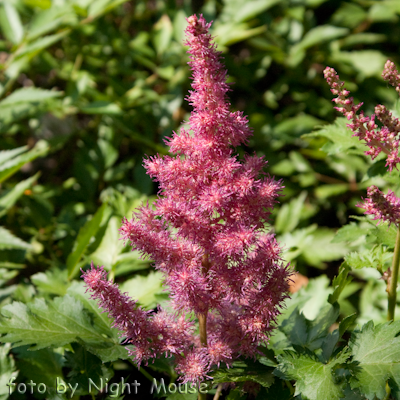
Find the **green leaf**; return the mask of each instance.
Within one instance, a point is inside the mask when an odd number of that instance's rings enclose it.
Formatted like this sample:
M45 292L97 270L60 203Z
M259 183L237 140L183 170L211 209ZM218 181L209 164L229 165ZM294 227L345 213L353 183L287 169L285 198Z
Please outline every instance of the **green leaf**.
M88 9L88 16L92 18L97 18L102 15L110 11L119 5L127 1L128 0L97 0L93 1L94 0L90 1L90 5Z
M280 233L284 233L293 231L299 223L301 216L301 212L304 206L304 203L307 196L307 192L303 191L297 198L293 199L288 203L286 203L281 207L279 211L276 219L275 226L276 232Z
M2 30L5 37L14 44L19 44L22 40L24 33L24 31L20 17L17 10L11 2L7 1L3 1L0 5L0 25Z
M13 352L18 356L18 367L21 373L26 377L31 379L35 382L42 382L48 386L53 386L57 378L62 378L63 376L62 368L64 364L64 357L60 354L56 353L53 349L48 348L35 351L30 351L26 346L14 349Z
M255 17L260 14L261 14L276 4L280 2L280 0L249 0L245 2L238 0L231 0L226 2L221 15L220 18L225 23L229 21L238 22L244 22Z
M310 279L307 286L303 287L290 298L285 301L285 310L282 315L282 317L286 317L297 308L309 320L314 320L320 313L323 308L328 304L327 301L328 297L332 292L332 287L329 286L330 282L326 275L322 275L317 278ZM282 321L281 317L278 321Z
M374 399L375 395L378 399L383 399L386 395L385 385L388 380L392 379L399 388L400 384L400 321L390 322L374 326L373 321L370 321L362 327L361 331L355 331L352 336L350 348L354 360L358 362L358 368L353 379L351 379L352 388L357 388L370 400Z
M215 35L215 42L220 46L226 46L249 39L250 38L261 34L267 30L266 26L264 25L253 28L249 27L248 23L228 23L220 24L216 23L212 32L213 35Z
M26 153L20 154L15 157L8 160L0 164L0 183L7 179L19 170L22 166L31 161L39 157L47 154L49 150L47 143L43 141L39 141L36 146ZM7 156L10 154L6 154L3 156Z
M29 60L46 48L54 44L70 33L66 30L61 32L54 34L42 37L40 37L26 45L21 47L17 50L15 54L16 60L20 59L24 56L27 56ZM30 89L35 89L34 87Z
M56 34L40 37L32 42L24 46L20 46L13 56L15 56L11 63L8 66L5 72L6 76L10 79L16 79L20 73L23 69L28 67L30 60L41 52L48 47L54 44L60 40L64 37L69 34L69 30L66 29Z
M6 150L0 151L0 167L7 161L23 153L27 150L28 150L28 146L23 146L21 147L15 148L10 150Z
M110 362L120 359L127 359L129 356L125 346L119 344L120 333L118 329L110 327L114 320L110 319L107 313L103 313L97 302L90 298L90 294L86 290L84 283L74 281L68 289L67 293L79 300L90 313L93 319L98 332L113 339L113 342L109 342L97 343L93 346L87 343L84 343L85 347L92 353L99 357L104 362Z
M67 266L68 274L68 279L71 280L80 271L77 267L78 263L85 251L92 237L95 236L100 226L103 216L103 214L108 204L104 203L97 211L94 215L91 220L87 221L84 226L80 229L72 251L69 255L66 262Z
M367 232L366 231L365 227L363 227L353 222L351 222L351 223L340 228L339 228L331 242L333 243L348 242L353 242L359 238L362 237L366 238L365 237Z
M142 276L138 275L133 278L126 281L119 287L122 292L127 292L132 298L140 303L144 308L151 309L156 307L159 302L157 296L163 294L163 287L162 283L163 279L163 275L159 271L150 272L148 276Z
M31 248L31 245L15 236L10 232L6 229L2 227L0 227L0 250L9 249L20 249L27 250Z
M320 348L327 334L329 329L339 316L339 306L336 304L333 305L327 304L313 321L308 320L300 313L298 309L295 309L289 317L283 321L279 328L286 336L291 344L294 345L305 347L312 351Z
M355 313L344 318L339 324L339 338L341 338L346 331L353 325L354 325L357 318L357 314Z
M87 114L110 114L117 115L122 113L120 106L114 103L107 101L95 101L83 107L80 107L80 111Z
M40 294L51 294L64 295L67 293L67 289L69 285L67 278L67 271L65 270L62 271L57 268L53 268L44 272L37 273L31 276L31 280L37 288Z
M292 351L277 356L279 362L278 373L280 373L287 379L291 379L296 380L294 396L301 395L302 399L315 400L321 400L325 399L334 400L338 400L343 397L344 382L338 384L334 375L334 370L347 361L350 355L349 350L344 350L334 359L325 364L315 359L310 355L297 353Z
M313 28L306 33L300 43L295 45L302 49L305 49L318 44L340 37L345 36L350 30L346 28L337 27L332 25L320 25Z
M31 303L26 304L15 302L2 308L2 317L0 321L0 333L6 334L0 338L0 342L12 342L15 346L32 345L31 350L38 350L49 346L58 347L74 342L79 341L90 351L100 356L104 362L113 361L119 357L127 359L127 353L108 325L108 330L97 324L98 320L93 324L81 302L74 297L68 295L46 302L38 297Z
M192 390L187 383L186 389L184 384L180 384L182 388L183 389L176 389L182 391L180 392L172 393L167 396L166 400L196 400L198 397L197 393L185 393L185 389L186 391Z
M15 363L13 357L9 353L11 348L11 344L7 344L0 346L0 400L4 400L8 399L10 394L7 385L11 380L12 378L16 378L18 375L18 371L16 371Z
M119 228L121 224L120 218L113 216L108 222L106 230L102 239L99 245L96 250L92 253L87 256L92 260L94 264L102 265L109 271L118 260L118 256L124 248L124 244L122 240L120 240Z
M369 267L377 269L382 272L385 272L390 266L391 261L393 257L393 252L388 251L384 246L380 245L376 245L371 249L360 252L353 252L345 257L346 263L350 266L355 269L361 269L359 268Z
M71 4L63 4L62 6L56 5L48 9L44 10L39 13L35 14L30 23L28 32L27 33L27 39L31 41L32 40L37 38L57 29L58 28L63 25L74 25L77 21L76 15L72 8Z
M6 334L1 339L2 342L13 342L15 346L30 345L34 345L33 350L37 350L51 346L62 346L77 340L77 337L89 342L97 342L106 340L103 336L96 331L87 315L84 313L82 303L68 295L63 297L59 297L47 303L43 299L37 298L31 303L25 304L17 302L7 305L1 309L2 317L0 323L0 332Z
M377 243L384 245L391 249L394 249L396 241L397 229L395 225L393 224L389 226L385 222L385 224L380 223L377 227L376 225L373 230L370 231L371 236L376 237L377 241Z
M91 298L89 293L85 291L87 290L83 281L73 281L71 285L67 290L68 294L74 297L82 303L86 309L90 312L99 331L104 334L110 336L114 338L118 338L120 332L115 328L110 328L113 321L108 317L107 313L101 312L103 311L95 300Z
M298 65L304 58L306 53L306 49L313 46L341 37L345 36L349 31L347 28L343 28L330 25L321 25L313 28L305 34L302 40L291 48L287 62L289 66L294 67Z
M31 187L33 183L37 180L41 173L37 173L32 177L27 179L20 182L16 185L11 190L4 194L0 198L0 217L6 214L7 212L16 202L23 194L27 189Z
M166 51L170 44L172 38L173 32L173 28L172 23L169 17L165 13L160 19L154 26L154 34L153 38L155 47L158 55L162 54Z
M338 301L340 295L345 287L351 282L353 278L348 276L348 272L349 273L351 269L348 264L345 261L340 267L338 276L335 277L332 283L333 289L334 287L334 291L330 296L329 294L328 301L329 303L333 304Z
M340 117L335 120L334 124L325 126L314 132L303 135L304 138L323 137L327 138L330 141L324 145L321 150L325 151L328 155L344 153L355 154L364 154L366 148L362 141L359 141L357 137L352 136L351 130L345 125L349 123L347 119Z
M213 383L234 382L244 382L249 381L258 383L264 387L270 387L274 381L274 377L272 373L272 368L266 366L260 363L249 360L244 361L235 361L230 368L219 368L212 374L213 378Z
M76 394L83 395L90 393L93 395L99 393L99 390L105 390L105 384L113 377L114 373L112 369L101 362L101 360L94 355L88 353L86 349L78 344L74 343L72 347L73 352L65 352L66 363L66 367L70 368L70 372L68 375L68 383L73 387L77 388Z
M323 200L324 200L330 197L339 195L347 192L349 188L349 184L325 184L327 185L322 185L316 188L315 191L315 195L318 199Z
M334 230L327 228L320 228L315 225L311 225L306 228L296 230L293 232L279 236L278 240L285 244L286 249L283 256L286 261L290 261L301 256L309 266L310 265L321 268L325 267L324 262L336 260L341 258L348 253L348 246L343 243L331 243L334 236Z
M387 60L387 56L383 55L381 51L375 50L362 50L358 51L344 52L339 52L335 54L335 59L339 62L344 62L348 64L352 64L354 68L358 71L365 77L380 77L382 72L383 66Z
M3 111L7 107L14 107L20 103L33 103L40 102L44 100L61 96L64 93L60 91L40 89L42 88L27 87L29 88L21 88L16 90L0 102L0 110Z

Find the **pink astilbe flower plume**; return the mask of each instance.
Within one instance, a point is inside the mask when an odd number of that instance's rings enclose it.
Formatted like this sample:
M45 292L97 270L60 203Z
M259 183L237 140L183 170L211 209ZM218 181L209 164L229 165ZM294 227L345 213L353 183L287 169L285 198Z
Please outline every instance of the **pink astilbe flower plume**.
M266 162L262 157L248 156L241 160L234 153L234 147L247 142L251 134L246 117L239 111L231 112L227 94L226 72L208 30L210 26L201 15L188 17L186 34L193 77L192 88L187 99L193 107L189 122L190 129L183 128L165 141L174 156L152 156L143 161L147 172L159 185L159 196L153 207L144 204L130 220L124 219L120 231L123 239L135 249L154 260L156 268L164 274L164 280L170 291L171 306L176 310L174 316L162 311L148 313L136 306L135 302L119 292L116 286L107 281L103 270L93 268L84 274L86 284L100 304L116 320L115 324L136 349L133 353L138 363L164 354L174 355L178 372L184 382L197 382L208 378L211 370L222 363L229 365L239 356L257 356L259 344L266 343L279 313L279 309L288 292L288 278L291 273L280 257L281 250L272 233L265 232L265 225L282 187L281 183L263 172ZM199 336L193 333L193 322L188 322L187 316L194 313L199 323Z
M368 188L367 193L368 197L361 203L357 204L358 207L365 209L365 214L374 215L374 220L383 221L397 225L399 224L400 220L400 198L396 197L393 191L389 190L387 195L380 191L376 186L372 186Z
M364 153L374 159L382 152L386 154L386 165L390 172L400 163L399 146L400 121L396 118L382 105L375 106L375 113L369 117L364 115L362 111L358 114L359 109L363 103L355 105L352 97L348 98L350 92L344 88L344 82L339 80L339 76L333 68L327 67L324 71L324 76L331 88L331 92L338 96L332 100L339 106L334 108L342 113L348 120L352 120L352 123L346 125L353 131L353 136L357 136L360 140L364 140L369 149ZM373 215L375 220L389 222L398 225L400 221L400 199L391 191L386 195L379 190L375 185L368 188L368 196L363 202L356 205L364 209L366 214ZM400 75L395 67L394 63L388 60L385 65L382 76L386 81L396 88L400 96ZM381 122L382 126L379 130L378 125L374 122L376 117Z

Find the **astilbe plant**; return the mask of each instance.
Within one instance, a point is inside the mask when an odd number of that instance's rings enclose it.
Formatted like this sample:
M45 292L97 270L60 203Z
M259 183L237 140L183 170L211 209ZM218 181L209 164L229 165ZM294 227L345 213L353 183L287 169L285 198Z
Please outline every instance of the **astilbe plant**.
M198 382L208 378L211 370L223 363L229 366L239 356L254 357L259 353L258 346L267 342L283 301L287 296L290 271L280 258L281 249L273 234L266 229L266 223L283 185L262 171L267 163L261 156L248 156L241 160L233 153L234 147L247 142L251 134L246 117L240 112L231 112L227 94L226 72L208 30L210 26L201 15L188 17L186 34L193 77L192 89L187 99L193 108L190 118L190 129L183 128L166 141L173 156L156 156L145 159L144 165L149 175L159 183L159 196L153 207L146 205L139 208L131 220L124 219L120 230L123 239L155 262L155 268L163 273L165 282L169 289L173 315L161 309L150 312L143 310L114 284L108 281L104 269L92 267L83 274L86 285L100 305L115 320L114 324L134 347L131 354L139 365L164 354L175 358L177 372L183 382ZM200 329L197 335L196 320Z
M350 92L344 88L344 82L339 80L339 76L333 68L327 67L324 71L324 76L331 88L331 92L337 97L332 100L338 105L334 108L342 113L351 123L347 125L359 140L363 140L370 149L364 153L374 159L382 152L386 154L386 166L390 172L394 169L398 169L398 164L400 163L399 146L400 121L389 112L384 105L376 105L374 114L369 117L362 112L358 113L363 103L355 105L352 97L348 97ZM357 205L365 210L365 214L372 215L374 220L396 225L398 230L392 266L389 272L387 289L388 295L388 320L393 320L396 301L396 293L400 262L400 200L391 189L386 195L375 186L370 186L367 191L367 198ZM393 62L389 60L385 64L382 76L388 83L395 87L400 96L400 76ZM382 126L379 128L375 121L375 117L379 120Z

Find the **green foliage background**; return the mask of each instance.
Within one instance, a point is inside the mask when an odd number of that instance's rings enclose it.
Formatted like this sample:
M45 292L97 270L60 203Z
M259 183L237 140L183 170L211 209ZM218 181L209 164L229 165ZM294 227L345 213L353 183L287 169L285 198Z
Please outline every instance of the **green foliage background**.
M400 355L389 350L398 345L399 323L378 325L386 320L386 299L384 274L391 262L396 232L395 227L379 226L364 217L356 205L371 184L400 193L398 171L387 176L382 158L373 163L363 155L365 148L345 127L346 121L337 117L322 72L326 65L334 67L368 115L380 102L399 115L398 95L380 76L387 58L400 65L400 2L393 0L370 1L358 0L165 0L1 0L0 5L0 299L2 310L0 332L5 334L0 354L0 399L8 398L7 380L44 382L53 389L46 398L68 398L54 391L56 377L72 384L80 383L76 398L108 397L93 390L90 394L84 379L119 381L120 376L151 382L152 377L177 378L168 360L161 360L138 371L130 361L108 319L85 294L78 275L92 261L105 267L122 287L149 310L167 299L158 273L151 270L149 260L141 260L119 240L118 230L122 216L129 217L140 202L153 200L158 190L142 169L143 155L167 154L162 140L189 118L190 108L184 100L190 85L186 51L183 42L186 17L196 12L213 21L212 33L224 57L232 85L231 107L248 115L255 134L247 147L238 152L264 154L269 162L268 172L283 180L286 189L271 222L284 248L284 258L310 279L309 285L289 299L270 347L256 364L240 359L233 369L216 371L214 382L237 382L236 388L223 394L230 399L246 398L244 381L255 383L257 399L349 399L400 398ZM381 357L370 362L362 346L371 346ZM169 399L192 399L196 396L174 394ZM134 398L149 398L145 389ZM31 398L14 392L12 398ZM340 321L339 330L330 331ZM383 341L390 347L378 348ZM45 397L34 391L34 398ZM20 346L10 350L10 343Z

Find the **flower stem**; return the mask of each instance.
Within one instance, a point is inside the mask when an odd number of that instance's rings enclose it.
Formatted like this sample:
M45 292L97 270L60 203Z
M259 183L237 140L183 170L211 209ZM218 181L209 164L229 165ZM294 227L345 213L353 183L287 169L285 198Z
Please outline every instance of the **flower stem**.
M206 328L207 313L203 313L205 314L199 314L197 315L199 322L199 328L200 340L201 344L203 347L207 347L207 326Z
M394 320L395 314L395 310L397 294L397 288L399 271L400 261L400 228L398 228L397 234L394 254L392 264L390 277L389 277L387 286L388 298L388 315L387 317L388 321Z
M213 400L219 400L219 398L221 394L223 386L223 385L221 382L220 385L219 383L215 394Z

